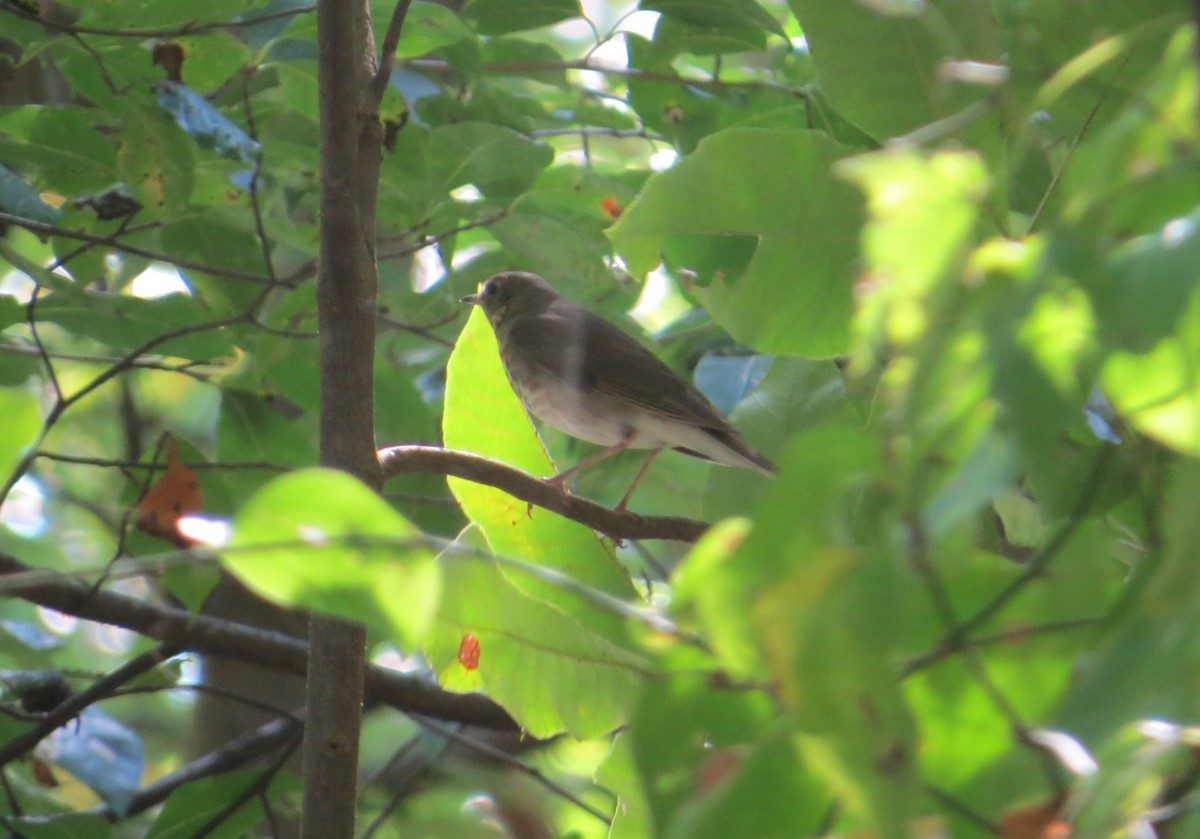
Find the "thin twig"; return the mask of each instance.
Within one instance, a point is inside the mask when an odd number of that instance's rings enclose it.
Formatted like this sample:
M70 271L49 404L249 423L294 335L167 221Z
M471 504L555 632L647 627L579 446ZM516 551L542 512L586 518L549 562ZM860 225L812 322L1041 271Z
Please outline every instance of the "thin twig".
M29 347L0 343L0 353L35 357L92 364L110 365L124 360L115 356L105 356L53 351L40 352L37 347ZM134 368L181 374L202 382L209 382L209 375L198 371L192 368L203 366L220 366L213 362L189 361L176 364L169 364L154 358L139 358L126 366Z
M456 730L452 727L418 715L410 715L412 719L422 726L444 737L503 764L534 779L537 783L610 827L613 822L612 816L601 811L579 798L569 790L546 776L542 772L518 759L509 752Z
M710 89L751 90L775 92L792 96L808 102L812 97L808 90L765 80L749 80L729 81L705 77L687 77L671 73L595 64L585 59L571 61L521 61L484 63L479 69L486 73L522 74L575 70L592 71L605 75L661 82ZM448 62L437 59L414 59L408 63L415 68L454 73L454 69Z
M291 733L291 737L287 740L276 759L249 785L241 792L228 801L225 806L191 835L190 839L203 839L215 830L248 802L264 793L271 782L282 769L302 740L299 729Z
M272 285L278 283L260 203L258 189L264 157L260 155L255 161L251 174L248 190L256 234L260 246L267 275ZM258 141L256 125L249 89L249 79L252 72L248 67L240 74L243 105L247 122L247 131L250 138L256 142Z
M36 457L58 462L107 468L128 469L142 469L152 471L163 471L168 467L164 464L150 462L122 460L72 455L59 452L37 451ZM198 462L185 462L181 464L193 469L242 470L261 470L283 472L291 471L295 467L263 461L216 461L212 462L202 461Z
M103 58L98 51L85 41L78 32L68 33L68 37L76 43L94 60L101 78L105 85L114 96L123 96L128 93L128 87L123 88L118 87L112 79Z
M39 742L58 728L77 716L85 709L99 700L109 697L122 685L159 665L179 651L178 645L164 643L131 659L84 690L72 695L44 717L38 725L14 737L0 745L0 768L34 748Z
M645 128L623 129L595 126L534 129L527 132L527 136L534 138L565 136L579 136L583 138L596 137L609 137L617 139L643 139L655 142L665 142L666 138Z
M1060 166L1052 173L1050 181L1040 198L1039 202L1032 215L1026 231L1027 236L1034 232L1052 195L1071 162L1077 148L1093 122L1101 107L1113 89L1115 82L1129 61L1130 54L1126 54L1125 59L1117 69L1113 78L1093 105L1080 128L1073 137Z
M425 248L439 243L449 237L469 230L489 226L507 217L509 210L506 208L484 218L465 223L438 233L423 236L414 244L405 246L398 249L380 249L379 260L398 258L416 253Z
M181 258L129 244L114 238L115 234L99 236L35 221L0 211L0 223L10 224L40 234L61 237L108 247L118 251L135 255L183 269L202 272L213 276L266 285L273 284L269 277L231 269L225 269ZM290 288L295 287L299 282L290 278L277 280L277 285Z
M433 333L430 328L404 322L398 320L389 314L381 312L377 315L379 321L390 326L409 332L448 348L453 348L454 342ZM453 318L459 317L457 312Z
M1100 450L1089 474L1085 480L1077 503L1068 518L1037 556L1025 566L1021 574L1012 581L972 616L961 623L936 644L931 651L909 662L904 672L908 675L961 648L965 640L970 634L990 620L1032 581L1043 575L1050 564L1078 529L1095 500L1115 447L1106 445Z
M397 0L381 46L381 54L377 71L371 81L370 89L373 108L378 108L390 82L395 60L395 55L402 32L403 25L412 0Z
M50 29L61 33L79 35L93 35L137 39L169 39L212 31L244 28L279 19L312 13L317 9L315 5L282 10L236 21L219 21L200 23L188 23L178 27L166 28L139 28L117 29L83 26L58 22L9 6L0 6L0 11L6 11L15 16L40 23Z
M303 724L292 715L273 720L231 739L219 748L142 788L133 797L127 815L143 812L163 802L178 788L198 780L234 770L281 746L285 747L299 740ZM101 807L96 810L112 819L116 817L110 808ZM283 757L290 756L290 751L285 748Z
M1007 721L1018 744L1034 749L1042 763L1049 782L1056 792L1062 792L1064 783L1059 762L1030 736L1030 728L992 678L978 649L961 648L961 659L973 678ZM928 536L919 512L915 512L908 519L908 552L910 563L924 580L934 602L935 608L948 636L959 635L965 637L961 632L961 625L946 587L928 555Z
M92 586L93 593L103 587L114 565L125 553L130 523L141 499L145 497L149 491L155 476L154 471L147 471L142 477L134 502L124 506L121 518L116 528L116 544L109 559ZM154 453L150 459L152 463L158 463L169 438L169 433L164 433L159 436Z
M444 737L439 748L426 750L411 762L403 776L398 776L395 768L406 755L423 747L423 740L416 735L408 739L393 755L377 777L391 775L389 786L393 789L388 799L358 839L371 839L388 820L409 793L409 784L441 757L450 742ZM369 784L362 784L359 790L365 789Z
M275 716L289 719L297 723L301 722L301 716L271 703L257 699L231 689L203 683L186 683L182 684L145 686L137 686L116 691L113 696L123 696L178 691L187 691L219 697Z
M56 405L61 404L64 398L62 389L53 364L38 329L36 311L42 287L41 279L33 276L34 284L29 301L25 309L26 320L33 341L35 345L37 355L41 360L52 388Z

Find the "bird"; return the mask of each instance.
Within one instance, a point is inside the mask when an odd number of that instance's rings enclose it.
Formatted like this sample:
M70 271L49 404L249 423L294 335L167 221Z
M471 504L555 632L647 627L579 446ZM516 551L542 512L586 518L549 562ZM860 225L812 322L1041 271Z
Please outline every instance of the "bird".
M543 276L523 271L500 272L483 283L477 293L461 297L461 302L480 306L495 333L503 366L510 384L528 413L564 433L605 448L544 481L565 492L567 479L626 448L651 450L616 509L624 510L651 463L662 450L670 448L712 462L775 474L775 464L747 443L740 433L698 389L688 382L626 332L563 296Z

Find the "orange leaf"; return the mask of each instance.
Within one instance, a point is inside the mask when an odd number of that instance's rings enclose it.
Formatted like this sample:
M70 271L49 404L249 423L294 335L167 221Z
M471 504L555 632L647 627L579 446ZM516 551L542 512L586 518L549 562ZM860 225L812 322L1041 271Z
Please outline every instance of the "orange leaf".
M474 670L478 668L481 651L479 641L473 634L468 633L463 636L458 653L457 658L464 668L468 670Z
M137 527L145 533L162 538L181 547L187 547L192 543L179 533L177 526L179 518L199 511L202 507L203 497L195 471L179 462L177 445L173 440L168 450L167 458L168 468L137 505Z
M699 767L696 773L696 785L699 792L706 793L710 791L722 781L741 764L743 755L740 750L732 747L714 750L707 760Z
M55 776L49 763L35 757L32 762L32 775L36 783L45 788L55 788L59 786L59 782Z
M611 197L606 197L601 200L600 205L604 213L614 220L619 219L623 212L623 206Z
M1062 839L1070 835L1070 828L1056 819L1062 801L1052 801L1036 805L1007 811L1002 816L999 831L1000 839Z

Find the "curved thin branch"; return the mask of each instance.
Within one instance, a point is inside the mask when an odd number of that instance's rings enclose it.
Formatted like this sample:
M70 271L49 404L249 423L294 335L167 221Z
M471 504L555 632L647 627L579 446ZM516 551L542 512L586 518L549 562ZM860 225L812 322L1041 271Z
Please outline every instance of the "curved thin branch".
M173 38L212 31L244 28L275 20L314 12L317 6L313 5L265 13L258 16L235 21L191 22L176 27L158 28L140 28L118 29L82 26L55 21L39 15L27 12L20 8L5 7L1 9L24 19L40 23L54 31L75 35L93 35L136 39L159 38Z
M374 108L378 108L389 84L393 70L396 50L402 33L403 24L412 0L397 0L382 43L379 66L371 82L371 103Z
M153 472L164 471L168 468L167 464L72 455L64 453L43 450L35 453L36 458L71 464L108 468L149 470ZM236 470L260 470L278 472L293 471L294 466L263 461L184 461L183 465L193 469Z
M191 369L202 366L221 366L215 363L191 361L174 364L165 362L154 357L139 358L127 363L127 359L114 356L106 356L54 351L40 352L38 348L11 344L0 343L0 353L35 357L41 359L49 359L83 363L109 365L119 363L131 368L181 374L202 382L207 382L211 379L208 374Z
M139 256L187 270L193 270L224 278L245 281L271 287L275 286L294 287L298 282L289 277L274 282L270 277L231 269L225 269L176 257L119 241L113 236L95 235L39 222L0 211L0 222L22 228L37 234L55 236L108 247L114 250Z
M644 516L628 511L615 510L558 490L539 479L515 468L479 455L431 446L403 445L381 449L378 454L385 479L405 473L422 472L453 476L494 487L530 504L538 506L578 522L617 539L666 539L694 543L710 527L707 522L681 517Z
M119 626L184 650L223 656L298 675L306 673L308 642L283 634L260 629L232 621L217 619L107 591L92 592L88 585L63 578L49 577L44 570L33 568L0 551L0 578L6 578L5 594L88 620ZM413 713L490 728L514 729L517 725L503 709L481 694L456 694L445 691L427 679L371 665L366 670L366 694L404 713ZM27 580L17 575L29 574Z
M302 730L302 723L294 718L282 717L270 721L255 729L235 737L216 750L164 776L142 788L135 794L126 815L140 813L165 801L175 789L195 781L234 770L274 750L284 748L281 758L289 755ZM111 819L115 814L110 807L102 806L96 809Z
M41 740L77 716L89 706L112 695L119 687L147 672L175 654L177 650L173 645L165 643L129 660L85 689L69 697L41 719L36 726L12 738L0 746L0 768L32 750Z
M813 97L808 89L794 87L766 80L738 80L728 81L717 78L687 77L673 73L643 70L638 68L609 66L582 60L489 62L481 65L480 70L484 72L507 74L521 74L575 70L591 71L605 75L652 81L660 81L679 85L711 89L731 89L769 91L790 95L808 102ZM454 72L454 68L446 61L439 59L414 59L406 63L411 67L439 72Z

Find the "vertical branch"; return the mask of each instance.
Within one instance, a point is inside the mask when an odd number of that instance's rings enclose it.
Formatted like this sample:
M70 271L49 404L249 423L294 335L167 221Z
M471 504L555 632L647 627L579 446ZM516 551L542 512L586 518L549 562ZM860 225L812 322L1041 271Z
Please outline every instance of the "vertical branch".
M382 480L375 452L373 382L377 278L375 262L375 207L382 150L378 108L370 94L376 61L368 0L322 0L318 5L319 91L321 154L321 227L317 297L320 337L320 457L322 465L343 469L377 488ZM304 783L301 839L353 839L364 672L365 627L315 613L311 618L303 769Z
M323 0L318 6L319 76L321 159L321 227L317 296L320 338L321 412L320 421L321 463L343 469L372 485L378 485L379 469L375 454L373 414L374 317L377 279L374 262L374 210L379 150L363 149L364 142L379 132L377 112L365 109L365 67L374 63L369 13L361 0Z

